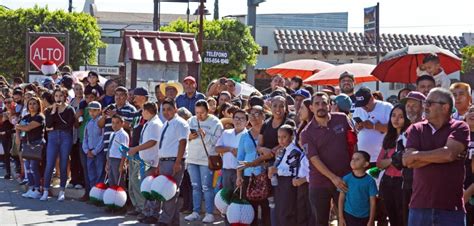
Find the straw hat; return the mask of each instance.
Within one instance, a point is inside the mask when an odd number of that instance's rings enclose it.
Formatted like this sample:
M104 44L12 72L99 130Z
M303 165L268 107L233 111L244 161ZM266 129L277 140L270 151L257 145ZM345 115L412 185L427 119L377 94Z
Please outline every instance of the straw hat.
M163 95L166 93L166 88L169 87L174 87L177 91L177 95L178 95L184 92L182 91L184 90L182 84L176 81L174 81L172 80L165 83L161 83L160 86L160 90Z

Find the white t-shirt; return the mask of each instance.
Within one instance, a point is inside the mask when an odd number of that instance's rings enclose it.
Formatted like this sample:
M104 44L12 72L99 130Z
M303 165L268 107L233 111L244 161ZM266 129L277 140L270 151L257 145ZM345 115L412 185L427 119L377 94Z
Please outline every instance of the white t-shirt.
M451 83L451 82L447 75L444 71L445 70L441 70L441 72L435 75L433 75L434 81L435 79L436 85L437 87L441 87L449 90Z
M145 162L149 164L153 167L157 167L158 163L159 143L163 125L158 116L156 114L155 116L146 123L145 123L141 134L140 141L140 145L149 141L153 140L157 142L155 145L150 148L139 151L139 155Z
M364 128L358 132L358 150L366 151L370 154L371 158L370 162L376 162L378 156L381 149L384 136L384 134L379 131L372 129L368 129ZM388 124L390 117L390 113L393 106L389 103L376 100L376 104L374 109L370 112L366 112L362 107L356 107L352 118L359 117L363 121L370 120L374 124L378 122L382 124Z
M294 177L298 176L301 165L301 161L304 154L302 150L293 142L292 142L285 148L284 153L277 167L277 170L278 176Z
M183 140L187 140L190 131L188 123L183 119L176 115L173 119L169 121L165 121L163 125L162 133L164 133L161 142L161 149L159 149L159 155L158 153L159 158L177 157L178 153L179 141L185 139ZM187 154L186 150L183 156L185 158ZM161 134L160 137L161 140ZM166 132L165 130L166 127Z
M218 140L216 144L216 147L221 146L234 148L238 148L241 136L246 132L247 132L247 129L242 130L241 132L237 134L235 133L235 129L228 129L223 132L221 136ZM225 152L223 156L223 168L226 169L236 169L238 165L238 162L236 156L235 156L230 152Z
M111 146L108 152L110 158L122 158L122 155L119 149L120 145L121 144L128 147L129 143L129 136L123 128L119 130L113 133L112 132L111 138L114 138L110 141Z

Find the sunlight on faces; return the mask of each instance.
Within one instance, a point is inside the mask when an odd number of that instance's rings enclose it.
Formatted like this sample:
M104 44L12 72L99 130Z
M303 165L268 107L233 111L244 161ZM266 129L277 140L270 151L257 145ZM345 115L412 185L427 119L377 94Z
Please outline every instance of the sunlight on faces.
M112 118L112 128L115 132L116 131L120 130L123 126L123 120L121 120L117 118Z
M312 112L317 116L315 117L324 118L327 116L330 109L330 105L327 96L315 96L310 107Z
M183 87L185 92L188 93L194 93L196 90L196 83L190 80L187 80L183 82Z
M449 109L449 105L446 101L442 100L441 96L435 93L429 93L429 94L424 103L424 108L425 118L429 121L433 120L450 115Z
M416 88L418 92L420 92L424 94L426 96L428 95L429 91L435 87L435 85L432 81L428 80L422 80L421 82L420 80Z
M261 124L263 122L264 116L263 111L253 108L250 111L249 116L249 120L252 125Z
M277 134L278 138L278 142L281 147L286 147L292 142L293 138L292 134L289 134L286 130L282 129L279 129Z
M306 121L310 120L309 117L310 117L309 110L306 106L307 105L301 104L301 106L298 113L299 119L301 121Z
M54 94L54 99L56 103L61 103L65 102L66 99L64 93L61 91L55 91Z
M208 117L208 112L205 107L201 106L196 106L198 107L195 107L196 118L200 121L205 121Z
M273 117L278 118L283 118L286 112L286 104L285 106L286 101L284 97L278 96L274 97L273 98L271 104L271 110Z
M88 109L89 114L92 118L96 118L100 115L101 111L100 109Z
M471 103L471 98L466 90L462 88L454 88L456 89L451 89L451 93L452 93L455 99L455 106L458 110L462 109L463 110L467 109Z
M341 89L342 93L352 93L354 90L354 81L350 78L346 77L342 79L341 79L339 83L340 91Z
M277 87L283 87L285 86L285 82L284 78L283 78L280 76L276 76L272 79L271 83L271 87L273 90Z
M208 98L207 101L209 107L209 111L212 113L215 113L217 110L217 101L213 98Z
M116 91L114 96L116 104L121 106L125 104L128 98L128 94L125 92L120 91Z
M352 170L360 170L365 169L369 166L369 162L366 161L361 153L357 153L357 152L353 154L350 164Z
M412 122L414 122L418 119L421 118L423 111L423 107L421 102L417 100L412 99L408 99L406 102L405 106L408 119Z
M429 74L433 76L434 75L438 74L440 70L440 64L432 61L430 61L423 64L425 70L423 70L429 73Z
M28 112L31 113L38 113L40 110L40 105L38 101L34 99L30 99L28 102Z
M167 103L162 105L162 113L164 118L169 121L169 120L173 119L173 118L177 112L177 111L176 107L171 105Z
M247 119L246 115L240 112L237 112L233 117L233 124L235 129L239 130L243 130L246 126L248 122Z
M218 100L219 106L223 105L225 103L230 103L231 99L232 98L228 95L226 94L222 94L222 92L220 96L219 94L219 98Z
M405 121L404 117L403 112L400 108L395 108L397 109L394 109L390 118L392 124L395 129L402 129L404 125Z
M178 93L178 91L175 87L169 86L168 85L165 89L165 96L166 98L175 99Z

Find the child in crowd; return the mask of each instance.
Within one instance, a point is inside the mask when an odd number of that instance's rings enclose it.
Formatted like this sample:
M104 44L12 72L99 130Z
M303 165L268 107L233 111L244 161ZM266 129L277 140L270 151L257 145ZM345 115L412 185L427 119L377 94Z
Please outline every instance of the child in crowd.
M100 128L97 123L100 119L101 109L101 104L96 101L92 101L87 106L89 114L91 118L87 123L84 129L84 136L82 146L83 151L87 157L87 168L88 178L90 186L93 186L103 180L103 176L105 160L105 153L103 150L103 129Z
M109 186L117 185L124 185L123 181L119 184L119 179L122 175L124 167L125 157L121 154L120 149L120 145L128 146L129 142L129 137L127 133L123 128L124 120L121 116L116 114L112 116L112 128L114 132L112 133L109 145L110 147L108 152L107 166L109 177Z
M99 81L99 77L98 73L94 71L90 71L88 74L87 80L89 84L85 87L85 92L87 91L91 92L89 91L95 90L100 100L102 99L104 94L105 94L103 88L100 86Z
M349 190L345 191L340 191L338 204L339 226L367 226L374 225L377 188L376 182L373 178L366 174L366 170L369 165L370 159L370 155L364 151L358 151L353 154L350 164L353 172L343 177L343 180L346 184Z
M275 207L276 223L283 226L290 225L295 225L297 221L297 188L293 184L293 179L298 176L298 172L301 166L301 162L304 157L304 153L294 142L294 130L292 126L288 125L283 125L278 130L278 140L279 146L283 148L276 154L276 160L273 166L268 169L268 177L273 181L272 177L277 176L278 186L274 186L275 192Z
M425 56L423 60L423 68L424 66L426 72L435 79L436 85L437 87L441 87L449 90L451 82L444 71L441 67L439 58L437 55L433 54L428 54L430 55Z

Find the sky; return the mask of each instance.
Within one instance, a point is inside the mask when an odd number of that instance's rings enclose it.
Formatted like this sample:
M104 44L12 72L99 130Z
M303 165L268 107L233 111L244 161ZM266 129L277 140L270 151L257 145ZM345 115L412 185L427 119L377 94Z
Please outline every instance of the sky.
M433 0L381 0L377 1L371 0L266 0L257 9L257 13L261 14L278 13L313 13L336 12L349 12L348 25L350 32L363 32L363 8L373 6L380 2L380 29L382 33L422 34L435 35L451 35L460 36L464 33L474 32L474 21L473 16L474 0L451 0L447 1ZM144 12L153 13L153 0L95 0L98 11ZM62 9L67 10L69 0L25 0L0 0L0 4L12 9L32 7L36 4L43 6L48 5L49 9ZM227 15L246 14L247 10L247 0L219 0L220 18ZM161 3L161 13L185 14L188 5L184 3ZM73 0L74 11L82 11L85 0ZM213 13L214 0L207 0L206 7ZM199 3L190 3L191 14L197 9ZM207 19L213 19L211 14Z

